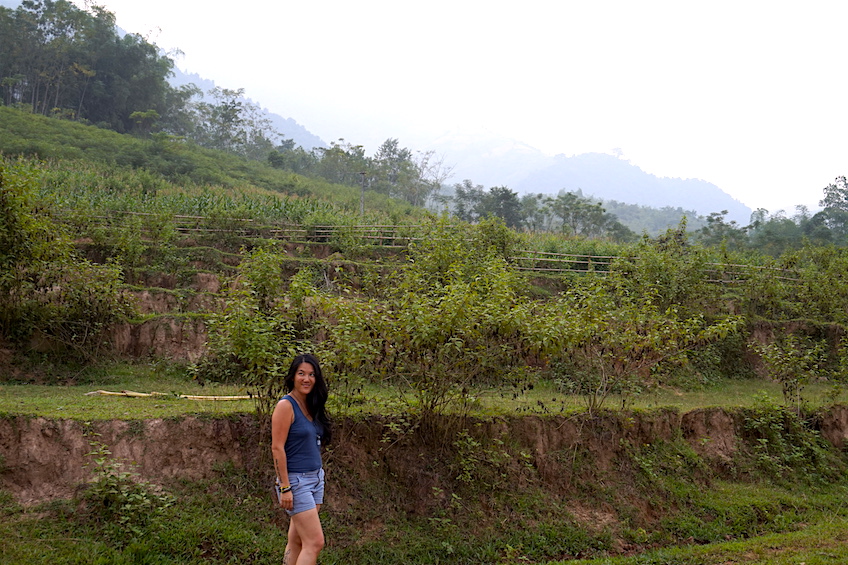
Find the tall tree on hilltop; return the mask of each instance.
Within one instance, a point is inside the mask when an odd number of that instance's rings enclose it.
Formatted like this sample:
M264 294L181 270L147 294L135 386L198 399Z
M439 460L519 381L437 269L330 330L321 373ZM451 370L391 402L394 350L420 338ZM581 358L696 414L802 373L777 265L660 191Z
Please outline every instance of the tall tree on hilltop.
M453 198L454 208L453 212L456 217L463 221L472 222L477 221L482 215L481 207L486 194L482 185L474 185L470 179L466 179L459 183L454 184L454 194Z
M369 171L370 185L373 190L394 197L403 197L407 187L417 181L418 173L412 158L413 154L410 149L400 147L398 139L389 138L378 148L371 161L371 171Z
M331 182L355 186L362 182L362 172L368 174L371 168L370 159L366 156L364 147L360 145L354 145L342 139L330 143L331 148L317 148L316 152L321 156L315 168L315 174Z
M244 89L231 90L216 87L207 92L212 101L202 100L190 103L189 108L194 113L194 131L189 133L189 138L202 146L234 153L253 160L265 160L274 149L275 141L281 136L274 130L270 121L256 104L248 101L244 98Z

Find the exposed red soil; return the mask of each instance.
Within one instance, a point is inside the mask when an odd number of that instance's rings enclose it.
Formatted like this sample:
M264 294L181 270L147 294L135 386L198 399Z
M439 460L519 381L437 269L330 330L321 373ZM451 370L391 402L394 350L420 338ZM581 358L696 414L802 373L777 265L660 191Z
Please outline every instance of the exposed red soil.
M56 497L69 498L75 488L92 477L90 452L98 442L108 447L115 459L126 464L127 469L152 482L165 482L174 478L202 479L216 476L224 464L256 472L265 443L260 441L259 425L253 414L214 419L195 417L138 421L99 421L87 425L78 421L25 417L8 417L0 420L0 484L26 505ZM482 422L470 428L480 440L499 438L510 441L512 453L525 453L528 459L504 462L503 468L520 486L522 465L532 467L535 479L555 496L580 498L580 481L593 478L625 484L627 471L622 462L628 446L639 446L682 436L707 463L723 469L740 447L740 421L735 415L720 409L701 409L684 414L668 411L629 416L554 418L531 417L503 418ZM438 501L433 495L435 489L451 482L447 466L433 462L456 460L450 441L433 443L433 438L417 437L390 447L382 440L389 429L380 421L363 422L339 421L337 439L327 457L328 472L345 477L343 483L366 481L374 477L375 469L398 480L397 491L408 498L409 512L425 512ZM840 449L848 438L848 407L834 407L820 418L821 433L829 442ZM344 505L347 495L334 480L329 486L336 504ZM603 508L582 508L575 501L575 511L600 520Z

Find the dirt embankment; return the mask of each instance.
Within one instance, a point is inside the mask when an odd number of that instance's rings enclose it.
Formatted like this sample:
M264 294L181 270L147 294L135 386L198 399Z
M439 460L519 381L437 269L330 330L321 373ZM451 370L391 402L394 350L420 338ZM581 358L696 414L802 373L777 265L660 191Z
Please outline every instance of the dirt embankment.
M115 459L125 464L126 469L149 481L164 483L173 478L201 479L214 477L224 465L257 471L261 446L258 422L251 414L217 419L193 417L166 420L81 422L19 416L0 419L0 484L26 505L57 497L66 498L92 477L92 449L104 444ZM608 481L621 480L622 459L629 446L633 447L681 437L709 464L723 469L741 446L741 416L719 409L704 409L682 414L671 411L593 418L558 418L524 417L493 419L467 428L482 442L498 438L510 441L511 453L521 453L526 460L503 462L504 468L529 465L540 484L561 496L580 489L579 481L589 476L602 476ZM377 421L364 422L338 421L335 443L327 456L328 472L345 481L332 481L327 485L336 504L344 505L346 495L338 483L373 480L375 472L394 478L413 512L425 512L433 502L433 491L453 482L451 461L461 458L450 440L436 443L425 437L409 437L394 443L385 441L395 429ZM836 407L821 416L818 424L824 438L841 450L848 439L848 407ZM574 473L575 459L570 455L580 451L579 472Z
M237 467L250 467L256 459L258 441L257 428L253 416L246 415L235 418L216 419L189 417L182 419L157 419L142 421L127 421L117 420L86 423L70 420L55 420L22 416L0 419L0 483L22 503L35 503L55 497L69 498L76 487L92 478L94 463L91 453L101 445L107 448L113 459L122 463L125 469L153 482L159 482L174 478L202 479L214 476L219 465L231 464Z

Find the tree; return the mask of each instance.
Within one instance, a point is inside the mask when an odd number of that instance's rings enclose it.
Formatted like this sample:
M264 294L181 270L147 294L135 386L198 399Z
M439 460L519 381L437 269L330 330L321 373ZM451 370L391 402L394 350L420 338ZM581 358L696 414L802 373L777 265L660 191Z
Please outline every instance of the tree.
M331 142L330 148L316 148L315 151L319 157L315 170L315 174L333 183L344 184L351 186L358 186L362 180L362 172L367 174L371 167L370 161L366 155L362 145L354 145L341 138L337 141Z
M81 119L122 132L129 131L134 127L133 112L153 110L164 116L170 87L166 79L172 73L173 61L161 54L158 48L137 35L117 36L114 14L96 6L85 12L65 0L24 0L15 11L0 7L0 86L6 103L28 104L36 113Z
M314 152L309 152L299 146L296 146L294 140L290 139L283 139L274 150L269 153L267 158L272 167L289 171L300 174L312 173L320 159L317 156Z
M632 232L612 215L607 213L601 204L590 200L575 192L560 192L556 198L547 200L546 205L552 215L560 219L563 231L580 237L594 237L611 236L621 240L631 239L633 236Z
M466 407L472 383L499 383L511 369L523 362L518 326L527 310L523 277L509 266L505 258L513 253L515 234L496 219L486 220L477 225L453 225L446 216L429 224L426 234L409 247L409 260L399 274L385 300L365 300L360 292L340 295L321 294L313 304L320 305L325 323L321 326L322 343L338 374L400 385L401 401L410 403L409 414L420 416L416 424L426 423L429 417L451 408L453 414Z
M823 342L816 342L806 337L800 337L794 334L788 334L771 343L758 345L754 348L760 356L769 376L781 384L785 403L800 410L803 389L815 375L823 361L826 348Z
M688 242L685 220L676 227L654 238L644 237L612 265L609 284L616 286L616 294L649 297L664 311L673 307L686 316L715 311L721 292L721 288L708 282L711 256L705 248Z
M809 219L805 208L799 207L798 213L792 219L785 217L782 211L770 216L767 211L761 208L752 214L750 226L746 227L749 246L773 257L778 257L790 250L800 248L803 243L803 232L804 226ZM743 245L736 240L733 246L739 248Z
M412 151L407 148L401 148L397 138L389 138L380 146L372 159L371 186L373 190L396 198L404 192L403 188L416 180L418 175L412 157Z
M819 203L824 209L811 218L808 233L817 239L840 244L845 244L848 239L848 179L844 176L839 176L835 181L824 188L824 197Z
M164 103L165 109L158 123L158 128L164 133L186 138L192 138L197 126L193 100L202 97L202 90L194 84L189 84L167 90Z
M845 245L848 241L848 212L839 208L827 208L815 214L805 226L804 233L813 241L823 244L830 243L840 245Z
M521 208L521 203L518 197L517 193L504 186L491 187L488 192L484 194L480 204L479 211L481 216L491 215L503 219L507 226L514 229L519 227L522 223Z
M88 360L92 360L108 339L103 333L111 324L133 312L121 289L121 269L115 265L98 265L74 255L70 239L35 199L35 190L41 181L36 167L28 162L0 163L0 337L25 344L36 330L45 338Z
M453 199L454 207L453 214L462 221L473 222L480 218L481 214L481 207L485 198L484 187L481 185L473 185L471 180L466 179L460 183L454 184L454 195Z
M551 227L550 223L552 218L551 214L545 205L545 196L540 193L538 194L527 194L521 197L521 202L520 200L522 223L530 230L535 232L540 231L550 231Z
M445 181L452 176L454 166L446 164L444 156L437 156L434 150L422 152L417 152L414 158L418 171L421 182L417 194L417 200L420 204L412 203L415 205L426 205L428 201L437 198L442 187Z
M848 179L844 176L839 176L833 182L823 189L824 193L824 198L820 200L819 205L827 209L836 209L848 212Z
M548 359L563 391L583 396L590 414L600 410L612 395L620 395L623 405L635 396L657 384L658 369L684 363L691 351L724 338L738 330L743 319L732 316L710 321L699 315L684 316L673 307L665 308L653 293L632 294L601 281L595 281L570 291L553 301L546 302L528 323L533 328L530 341L540 346L540 353Z
M130 114L130 118L134 120L138 131L145 136L149 135L153 126L161 117L155 110L148 110L143 112L139 111Z
M741 249L745 247L747 243L747 235L748 227L741 227L734 219L727 223L726 218L728 211L723 209L721 212L712 212L706 219L707 225L696 232L696 237L698 241L704 245L711 246L725 245L730 249Z
M442 183L450 175L450 169L444 166L443 159L436 159L434 151L414 153L411 149L400 147L398 140L390 137L381 145L371 160L370 185L372 189L392 197L402 199L415 206L424 206L430 197L440 189Z

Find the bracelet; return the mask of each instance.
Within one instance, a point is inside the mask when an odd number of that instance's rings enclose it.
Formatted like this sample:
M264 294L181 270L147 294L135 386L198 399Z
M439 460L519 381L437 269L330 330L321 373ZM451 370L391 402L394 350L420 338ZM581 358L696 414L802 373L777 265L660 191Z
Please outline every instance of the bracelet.
M290 485L283 487L279 490L281 494L290 492L291 490L292 492L292 488Z

